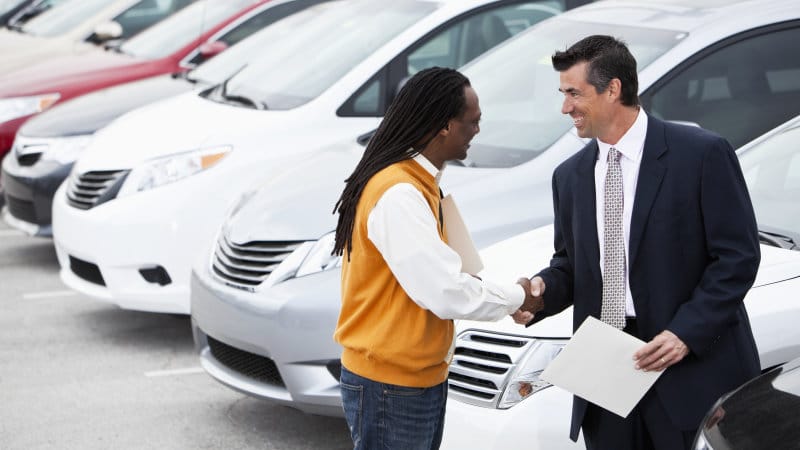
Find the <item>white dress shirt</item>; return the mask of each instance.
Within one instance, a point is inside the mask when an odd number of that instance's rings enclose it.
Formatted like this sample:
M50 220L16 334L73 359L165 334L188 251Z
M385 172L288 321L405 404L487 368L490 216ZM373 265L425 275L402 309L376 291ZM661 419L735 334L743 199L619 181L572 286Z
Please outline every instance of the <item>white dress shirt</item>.
M630 290L629 275L629 256L630 228L636 188L648 123L647 115L640 107L638 115L634 123L614 146L621 154L620 165L622 173L623 191L623 229L626 260L625 280L626 316L635 317L636 315ZM604 208L605 178L608 165L607 160L609 149L613 146L598 139L599 152L595 167L596 207L597 230L600 253L600 265L601 273L604 272Z
M422 308L429 310L442 319L498 320L515 312L522 304L525 295L524 288L517 284L501 285L478 279L461 271L462 262L458 254L440 239L436 218L423 194L410 183L399 183L386 190L368 216L367 224L368 236L381 254L398 282L412 300ZM438 184L441 173L429 160L420 154L413 159L434 176Z

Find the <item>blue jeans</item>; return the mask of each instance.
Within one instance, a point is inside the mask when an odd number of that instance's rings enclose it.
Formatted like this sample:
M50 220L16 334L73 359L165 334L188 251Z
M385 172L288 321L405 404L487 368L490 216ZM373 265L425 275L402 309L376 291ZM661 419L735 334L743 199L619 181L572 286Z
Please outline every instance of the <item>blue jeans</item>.
M447 390L447 382L428 388L406 387L376 382L352 373L342 366L340 383L344 411L355 449L427 450L439 448L442 438Z

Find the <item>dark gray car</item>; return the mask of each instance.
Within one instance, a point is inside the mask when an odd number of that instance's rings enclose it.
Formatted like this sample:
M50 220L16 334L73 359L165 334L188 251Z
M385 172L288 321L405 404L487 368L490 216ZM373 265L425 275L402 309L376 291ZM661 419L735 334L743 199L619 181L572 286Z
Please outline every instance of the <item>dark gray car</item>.
M797 415L800 410L800 357L774 369L754 379L732 392L721 398L708 414L701 426L693 448L697 450L750 450L773 449L800 449L800 420Z

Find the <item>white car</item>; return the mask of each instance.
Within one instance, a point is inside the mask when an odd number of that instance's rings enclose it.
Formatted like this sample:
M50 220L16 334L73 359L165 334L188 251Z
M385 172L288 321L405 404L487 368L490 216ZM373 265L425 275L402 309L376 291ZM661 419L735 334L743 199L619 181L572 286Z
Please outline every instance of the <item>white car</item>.
M749 109L731 107L738 99L710 95L744 72L719 73L728 63L787 80L781 66L800 68L800 62L777 52L768 65L756 65L747 50L754 45L778 42L773 48L791 46L799 34L796 23L789 34L769 24L800 16L792 1L762 3L762 9L772 13L744 18L740 5L707 8L605 1L569 11L533 27L462 69L476 88L483 112L481 133L473 140L467 162L447 166L442 179L444 192L452 193L479 248L552 221L550 182L554 167L585 144L573 131L571 120L559 112L562 97L558 90L558 73L553 70L549 58L555 49L565 48L587 33L612 34L626 39L640 64L640 91L649 113L673 120L687 112L670 107L702 92L697 108L715 113L712 119L689 117L732 138L736 145L762 135L763 123L749 119ZM331 256L336 217L330 212L364 149L352 142L318 153L241 197L218 232L218 243L209 241L193 269L191 293L194 335L203 368L220 382L254 396L321 414L341 414L338 380L340 348L332 338L340 307L340 273L338 259ZM769 129L784 123L785 90L761 96L761 117L771 121ZM648 27L628 24L631 17L649 17ZM687 86L695 86L682 97L674 93ZM800 113L800 103L791 106L795 115ZM800 78L794 88L791 95L800 92ZM513 280L519 273L505 274Z
M443 448L566 449L583 447L582 441L576 444L569 440L572 398L570 394L539 379L539 375L570 338L572 331L572 307L525 329L508 318L496 323L462 321L456 325L458 334L454 359L449 375L449 398ZM766 137L740 150L740 160L760 228L762 257L756 281L744 300L764 371L800 356L800 303L796 302L800 285L800 181L800 117ZM552 226L546 226L509 239L483 250L482 257L487 268L483 275L489 277L506 277L510 274L532 274L547 266L553 251Z
M54 196L52 222L62 281L76 290L130 309L188 314L191 261L219 228L232 201L247 188L320 150L325 144L364 133L376 127L398 84L409 74L434 65L457 67L542 19L562 11L561 0L405 0L385 2L370 0L340 0L319 4L271 25L265 32L276 42L225 82L200 94L190 93L130 112L99 132L74 167L71 176Z
M170 0L157 2L140 0L72 0L62 2L14 30L4 29L0 30L0 54L3 54L3 63L0 67L0 75L4 75L31 64L60 54L85 52L106 41L128 38L189 4L195 0Z

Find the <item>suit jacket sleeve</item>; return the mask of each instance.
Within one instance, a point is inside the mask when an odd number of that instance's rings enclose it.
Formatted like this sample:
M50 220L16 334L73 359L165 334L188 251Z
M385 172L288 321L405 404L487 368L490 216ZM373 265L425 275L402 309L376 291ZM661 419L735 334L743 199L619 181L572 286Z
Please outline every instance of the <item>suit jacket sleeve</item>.
M555 251L549 266L537 274L545 283L544 305L545 309L536 315L534 322L546 317L557 314L573 304L573 277L574 267L567 249L567 242L565 236L565 226L569 226L560 213L560 208L565 207L559 203L559 170L553 173L552 182L554 213L554 247Z
M720 335L739 320L738 311L747 292L754 282L760 259L758 232L755 216L738 159L729 143L718 137L703 157L700 184L700 203L709 261L701 278L688 301L682 304L667 328L674 333L695 353L701 356L712 350L713 345Z

